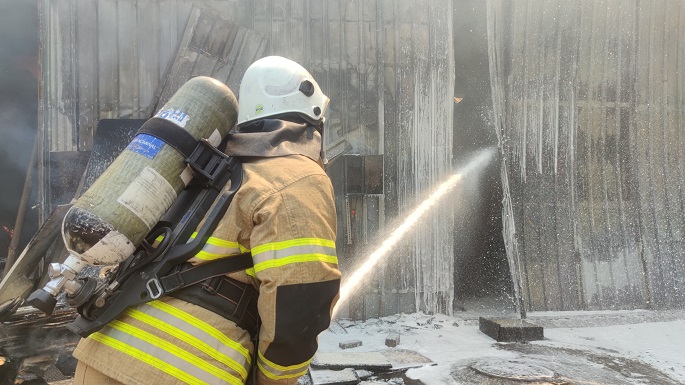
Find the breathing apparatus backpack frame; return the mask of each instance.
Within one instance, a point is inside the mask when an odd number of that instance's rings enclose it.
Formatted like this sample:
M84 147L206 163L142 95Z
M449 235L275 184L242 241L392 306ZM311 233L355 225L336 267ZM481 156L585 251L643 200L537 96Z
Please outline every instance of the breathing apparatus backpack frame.
M233 313L219 312L224 306L212 306L212 300L206 301L194 294L200 288L210 296L217 293L225 280L224 274L247 269L253 266L251 255L247 253L219 259L195 266L186 262L201 250L226 212L235 194L242 184L243 173L241 161L222 153L202 138L191 152L185 145L186 164L191 167L194 177L167 212L152 229L137 250L128 258L106 274L104 282L93 277L77 278L83 282L81 290L67 297L68 304L77 308L79 316L66 328L84 337L99 330L131 306L151 301L165 295L184 294L177 297L214 311L243 327L254 337L258 331L259 323L256 306L257 293L253 286L233 280L223 286L225 290L233 285L239 288ZM204 217L205 221L193 240L188 242ZM164 135L163 140L174 146L174 139ZM221 195L223 188L230 181L230 188ZM205 215L216 200L215 205L209 215ZM237 295L234 286L232 295Z

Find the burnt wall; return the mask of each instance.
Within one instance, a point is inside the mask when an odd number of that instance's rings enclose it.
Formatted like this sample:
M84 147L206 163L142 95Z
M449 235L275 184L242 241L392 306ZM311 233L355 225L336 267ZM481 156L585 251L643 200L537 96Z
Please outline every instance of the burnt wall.
M682 308L685 303L685 166L683 159L685 144L685 108L683 62L685 55L685 2L674 0L640 1L609 0L593 1L492 1L487 1L489 53L496 131L503 154L501 161L504 199L504 239L519 292L527 310L631 309L636 308Z

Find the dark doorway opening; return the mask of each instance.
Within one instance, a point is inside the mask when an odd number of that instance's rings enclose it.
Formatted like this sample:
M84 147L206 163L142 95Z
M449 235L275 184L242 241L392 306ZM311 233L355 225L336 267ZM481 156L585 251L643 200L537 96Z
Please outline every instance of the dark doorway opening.
M36 174L33 172L33 181L26 203L26 211L21 232L15 231L15 227L38 126L38 81L40 77L39 64L39 30L37 1L17 0L0 0L0 174L2 178L2 186L0 190L0 273L4 267L12 237L20 237L16 249L17 256L37 229L38 221L38 209L34 207L36 200Z
M502 234L502 191L499 159L494 158L481 174L464 182L459 195L455 217L455 310L484 313L510 313L514 311L513 286ZM478 151L498 144L493 125L491 89L489 77L486 2L479 0L460 0L453 2L453 26L455 65L454 152L457 166Z

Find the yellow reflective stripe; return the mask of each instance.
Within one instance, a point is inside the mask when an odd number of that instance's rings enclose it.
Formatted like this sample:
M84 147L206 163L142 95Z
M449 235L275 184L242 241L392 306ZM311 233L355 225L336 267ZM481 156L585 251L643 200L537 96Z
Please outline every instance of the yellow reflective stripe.
M317 254L322 255L327 255L333 257L337 255L335 248L318 245L302 245L300 246L294 246L278 250L270 250L259 253L253 254L253 263L256 264L274 259L280 259L296 255L313 255Z
M299 246L304 246L315 245L333 248L335 248L335 241L330 240L326 239L316 238L299 238L296 239L278 242L268 243L257 246L252 249L252 253L253 255L261 253L267 251L271 251L280 250L292 247Z
M269 260L255 264L254 268L255 272L259 272L270 268L279 267L290 264L298 263L311 262L324 262L334 264L338 264L338 258L334 256L331 256L323 254L306 254L302 255L296 255L273 260Z
M284 375L277 375L270 372L263 366L261 362L258 362L258 367L263 374L267 377L271 379L276 380L292 378L298 378L306 374L307 369L306 368L300 372L292 374Z
M193 258L195 258L202 261L210 261L227 257L231 255L238 254L238 252L226 253L211 253L204 250L200 250Z
M254 268L249 268L245 270L245 273L248 275L256 278L256 272Z
M305 367L305 370L312 360L312 358L302 363L288 366L283 366L272 362L266 358L264 356L261 351L258 351L258 356L260 360L271 367L279 370L283 372L291 371L300 370Z
M207 243L203 247L203 251L211 254L227 256L240 253L240 249L237 247L228 247L215 245Z
M300 238L285 241L268 243L257 246L252 249L252 253L255 264L255 272L259 272L271 268L278 267L294 263L315 262L322 262L334 264L338 264L338 260L336 255L335 242L331 240L318 238Z
M190 261L193 262L210 261L237 254L247 252L250 250L237 243L239 242L225 240L215 237L209 237L202 250L197 253ZM193 240L196 237L197 231L190 236L189 242Z
M232 340L220 331L212 326L186 312L179 309L159 300L155 300L147 303L147 304L167 313L188 323L204 331L208 334L215 338L225 345L237 351L246 358L247 362L251 364L251 356L249 350L240 344Z
M227 372L220 369L195 356L171 343L145 331L117 320L109 322L108 326L121 332L132 336L161 350L169 353L218 378L235 385L242 385L243 383L240 379Z
M244 384L241 380L231 374L212 365L192 354L163 339L143 330L117 320L109 322L108 326L139 339L162 350L172 354L216 377L233 384Z
M95 332L88 337L92 339L135 358L168 374L171 376L189 384L205 385L208 383L198 379L174 366L169 364L153 355L144 352L139 349L130 346L114 338L108 336L99 332Z
M141 311L133 309L129 309L125 313L133 318L171 335L183 341L234 370L242 376L243 380L247 378L247 372L246 368L239 364L229 356L215 349L203 341L182 330Z
M293 378L299 377L305 374L310 363L311 359L301 364L286 366L282 366L274 363L265 358L260 350L258 353L258 367L263 374L269 378L275 380Z
M226 240L212 236L208 238L207 244L223 247L230 248L234 248L238 249L242 252L246 252L250 250L241 246L238 242ZM191 235L190 239L194 239L199 233L195 232Z

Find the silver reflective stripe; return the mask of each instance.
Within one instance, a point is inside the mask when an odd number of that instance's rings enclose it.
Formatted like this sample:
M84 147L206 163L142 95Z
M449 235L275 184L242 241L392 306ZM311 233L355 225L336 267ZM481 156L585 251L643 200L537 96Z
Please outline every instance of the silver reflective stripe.
M156 319L155 322L149 322L129 311L127 314L151 326L158 328L162 323L170 325L177 329L171 331L176 337L183 340L194 347L239 373L245 380L250 366L245 355L227 345L206 331L180 319L169 313L145 304L147 305L136 308L145 314ZM245 348L240 345L245 354L250 354ZM182 333L188 334L184 337ZM231 341L237 345L237 342Z
M309 361L297 366L282 367L268 361L260 352L258 359L258 365L260 370L268 377L275 380L282 379L297 377L304 375L309 365Z
M270 250L258 253L253 255L254 265L270 260L285 258L296 255L304 255L319 254L331 256L336 256L336 249L332 247L328 247L319 245L303 245L301 246L294 246L278 250Z
M235 247L225 247L206 243L203 248L202 251L212 254L227 256L232 254L236 254L240 252L239 248Z
M140 338L137 336L145 336L145 333L135 333L135 336L129 332L125 332L109 325L104 327L100 333L110 337L134 349L131 351L121 351L139 359L140 352L153 357L157 360L160 360L180 371L184 373L184 377L189 376L194 380L193 383L201 383L214 384L228 382L234 384L242 384L241 380L227 372L208 364L199 358L177 347L174 348L175 352L173 353L166 349L159 342L147 341ZM112 325L117 324L115 320ZM204 366L204 370L200 368ZM176 374L175 377L180 378Z

